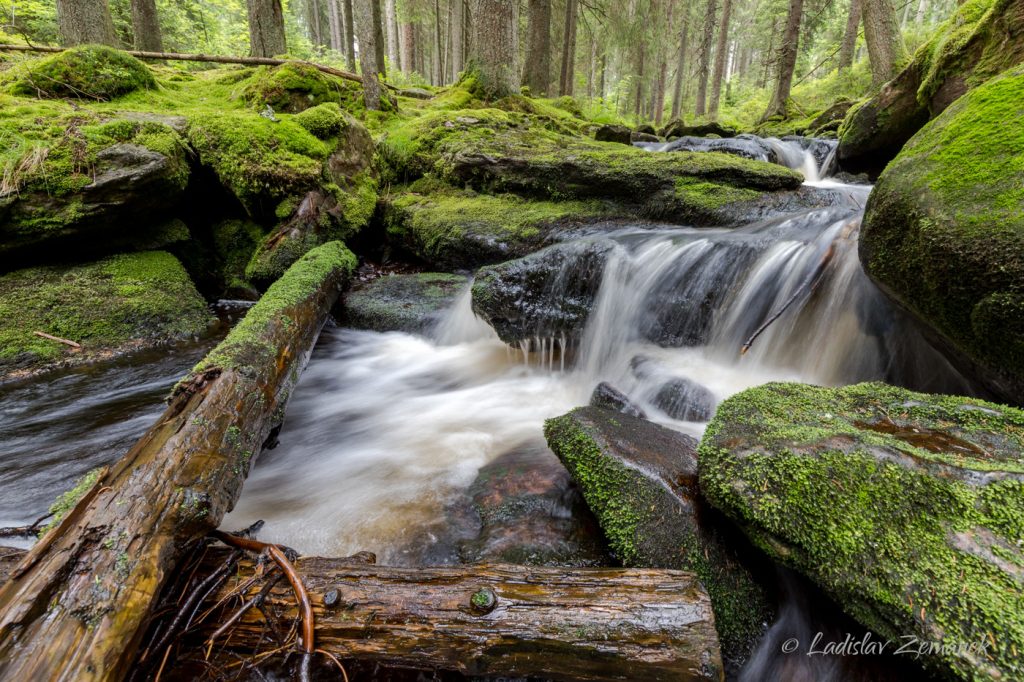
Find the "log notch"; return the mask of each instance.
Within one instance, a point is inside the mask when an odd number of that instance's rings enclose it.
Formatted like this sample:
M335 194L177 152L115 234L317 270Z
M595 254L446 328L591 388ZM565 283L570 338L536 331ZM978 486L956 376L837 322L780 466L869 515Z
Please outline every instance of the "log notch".
M283 417L284 406L333 303L355 265L355 257L339 242L330 242L307 253L278 280L227 337L175 389L166 412L142 438L24 558L0 592L0 679L14 681L113 680L125 677L155 599L180 558L195 547L195 541L217 526L236 500L253 459Z
M709 597L692 573L667 570L601 568L589 569L495 565L424 568L379 567L346 559L307 557L294 562L313 603L316 626L316 647L340 659L399 668L454 671L469 675L495 675L564 680L631 679L657 681L720 680L722 667ZM201 666L249 660L267 646L268 623L260 610L250 608L234 627L213 642L211 658L206 658L207 640L238 608L264 588L249 581L256 569L253 560L242 560L234 576L206 601L223 605L209 613L186 642L185 658L194 657ZM286 580L279 580L268 596L265 612L280 613L286 630L297 615L295 597ZM226 552L211 550L195 574L208 575L224 562ZM239 593L238 585L250 585ZM188 660L178 660L187 669Z

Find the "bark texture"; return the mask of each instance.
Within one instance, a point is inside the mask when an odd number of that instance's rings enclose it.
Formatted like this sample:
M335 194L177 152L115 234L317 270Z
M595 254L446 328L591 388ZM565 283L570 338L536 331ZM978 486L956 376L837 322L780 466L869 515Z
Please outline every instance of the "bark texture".
M787 113L787 104L789 99L798 50L800 29L803 9L803 0L790 0L789 10L779 53L779 62L776 83L772 98L764 115L764 119L779 116L785 117Z
M731 13L731 0L723 0L722 13L718 34L714 67L711 84L711 91L708 106L708 117L712 120L717 120L721 92L728 54L728 38Z
M272 57L285 54L287 50L282 8L280 0L247 0L248 6L248 20L250 40L250 54L255 57Z
M527 44L523 80L525 85L529 87L533 95L547 95L550 83L551 57L551 19L552 5L551 0L529 0L528 11Z
M379 11L374 12L379 0L355 0L356 15L355 19L359 40L359 51L360 67L364 92L364 99L367 109L380 110L381 94L380 75L382 71L382 64L378 63Z
M62 45L69 46L84 44L102 44L119 47L111 15L106 0L57 0L56 7L59 37Z
M353 4L353 0L343 0L343 16L345 27L345 37L346 43L345 48L347 64L350 70L356 71L355 40L355 25Z
M465 42L464 38L465 28L465 8L463 0L451 0L451 24L449 28L450 35L451 53L449 61L451 82L456 82L464 68Z
M385 28L387 47L387 56L393 68L399 69L399 56L398 37L396 27L397 16L396 7L396 0L385 0L384 10Z
M682 108L682 88L686 73L686 62L688 46L689 28L689 8L684 6L683 10L684 14L681 24L678 57L674 88L671 118L674 120L679 119Z
M104 472L70 512L24 558L0 592L0 680L20 681L75 680L121 680L129 669L152 608L171 571L195 541L214 529L236 500L254 457L280 422L288 396L355 259L338 241L311 250L275 283L232 332L177 388L163 416L119 462Z
M858 35L859 27L861 22L862 0L850 0L850 4L844 36L841 45L838 61L838 67L840 70L848 68L852 66Z
M576 31L578 8L577 0L567 0L564 21L564 29L559 89L559 94L564 96L573 94L573 90L575 70L576 38Z
M698 57L698 86L695 105L695 114L702 117L706 111L706 102L707 86L709 78L710 60L717 8L717 0L708 0L707 8Z
M863 19L865 40L870 60L873 84L878 87L892 79L906 60L907 56L895 10L891 0L863 0Z
M472 43L472 60L480 88L487 96L495 99L518 93L519 81L517 28L518 18L518 0L475 0L473 7L473 17L474 35Z
M409 23L402 23L400 27L402 38L400 42L400 67L403 72L408 73L415 71L415 33L413 24Z
M163 52L162 37L155 0L131 0L131 10L135 49L143 51Z

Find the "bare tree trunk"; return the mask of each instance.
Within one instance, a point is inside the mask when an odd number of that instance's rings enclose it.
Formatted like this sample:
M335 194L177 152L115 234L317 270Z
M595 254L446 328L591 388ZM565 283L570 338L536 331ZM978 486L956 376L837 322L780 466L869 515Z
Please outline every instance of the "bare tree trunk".
M919 26L923 24L925 19L928 0L919 0L915 15L915 24Z
M118 47L118 42L107 0L56 0L56 11L61 44L65 46L74 46L84 44L102 44Z
M599 96L603 99L606 95L607 65L607 52L602 50L599 61L599 77L598 86Z
M667 82L668 60L668 47L664 46L659 49L659 65L656 89L656 96L654 100L654 112L655 124L660 127L663 120ZM668 0L666 25L670 31L673 24L676 0Z
M337 52L341 52L343 43L342 38L342 30L340 14L338 4L338 0L327 0L328 4L328 13L330 33L330 45L331 49Z
M379 76L382 78L386 77L386 44L384 30L384 18L380 0L371 0L372 19L375 36L374 44L376 63Z
M287 50L283 14L280 0L248 0L248 20L250 40L250 52L253 57L272 57L285 54Z
M777 116L785 117L787 113L787 105L791 90L799 43L800 28L802 20L803 0L790 0L789 10L780 52L777 79L773 95L762 120Z
M562 47L562 55L559 88L559 94L564 96L573 94L575 69L576 39L578 5L576 0L566 0L566 9L564 21L564 31Z
M698 60L698 87L695 106L695 114L702 117L706 111L706 97L710 66L710 57L716 20L717 0L708 0L703 32L699 49Z
M436 85L442 85L444 79L443 60L442 37L441 15L440 8L440 0L434 0L434 51L435 55L434 64L434 80Z
M310 39L313 47L323 46L322 33L320 23L320 11L319 0L309 0L307 9L310 32Z
M451 0L451 20L449 28L451 45L450 66L450 81L456 82L464 68L464 62L465 46L464 42L465 22L464 0Z
M871 67L873 86L879 87L893 78L907 57L894 7L891 0L863 0L863 15L864 31Z
M355 71L356 67L355 39L356 31L354 16L353 0L343 0L344 4L344 10L343 14L346 27L346 54L348 66L350 70Z
M843 39L840 50L838 61L838 68L841 70L852 67L853 59L858 35L858 31L861 21L861 4L862 0L850 0L850 5Z
M415 71L415 35L413 23L406 22L401 24L402 38L400 61L401 63L401 70L407 74Z
M396 0L385 0L385 23L387 46L387 55L393 69L399 69L398 38L395 28L396 16Z
M722 15L718 32L714 69L712 77L710 99L708 106L708 117L712 120L717 120L722 84L728 53L728 37L731 9L731 0L723 0L722 9Z
M380 37L379 15L379 0L355 0L356 15L355 19L359 40L359 55L364 94L364 99L367 109L374 110L380 110L381 90L380 78L382 65L378 61L380 54L378 41Z
M689 22L689 8L687 4L683 9L684 14L681 23L678 56L673 98L671 118L676 119L680 118L682 107L682 88L686 70L686 61L688 46Z
M645 70L646 52L644 44L640 43L639 48L636 91L635 100L634 115L638 122L642 115Z
M475 0L473 15L474 34L472 48L472 62L482 89L489 97L498 98L518 93L519 79L517 29L519 0Z
M777 18L773 16L771 28L769 32L769 43L767 51L764 58L762 75L759 84L759 88L766 88L772 66L777 60L775 45L775 39L777 31Z
M529 0L528 11L527 44L523 80L534 96L547 95L550 83L551 55L551 0Z
M131 0L132 25L136 50L145 51L162 52L163 48L161 30L159 22L155 0Z

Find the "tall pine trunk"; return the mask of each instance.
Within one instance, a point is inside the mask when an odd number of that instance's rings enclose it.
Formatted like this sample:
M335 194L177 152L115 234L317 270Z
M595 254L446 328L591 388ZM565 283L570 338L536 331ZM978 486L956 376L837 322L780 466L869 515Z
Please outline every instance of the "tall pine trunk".
M349 70L356 71L355 45L355 39L356 31L353 4L353 0L343 0L344 4L344 19L346 27L346 54Z
M706 111L706 97L710 66L710 56L716 19L717 5L717 0L708 0L707 11L704 22L704 27L698 55L698 88L696 97L695 112L696 116L703 116Z
M800 27L802 22L803 0L790 0L790 4L780 50L777 79L772 98L763 117L763 120L776 116L786 116L799 44Z
M320 7L319 0L309 0L307 9L311 43L315 47L323 45L322 32L320 22Z
M253 57L271 57L287 53L283 14L280 0L248 0L248 19L250 39L250 52Z
M451 82L456 82L464 68L464 59L465 47L464 43L465 15L463 0L451 0L451 20L449 30L451 38L450 76Z
M871 67L873 86L879 87L894 77L907 56L895 10L891 0L863 0L863 15L864 31Z
M472 66L476 73L479 84L488 97L499 98L518 93L519 86L518 47L517 41L518 0L474 0L473 15Z
M841 45L838 61L838 69L843 70L852 66L855 49L858 35L858 31L861 21L861 4L862 0L850 0L850 4L844 36Z
M402 71L408 74L415 71L415 33L413 24L408 22L401 23L401 31L402 35L400 61Z
M372 16L371 19L375 33L374 40L375 57L377 69L377 72L381 78L386 76L386 47L383 23L383 13L381 5L381 0L372 0L371 5Z
M659 65L656 88L656 96L654 99L654 116L656 125L660 127L663 120L666 91L668 64L668 47L666 46L659 49ZM673 25L675 6L675 0L668 0L666 24L670 32Z
M163 52L162 37L155 0L131 0L131 10L135 49L140 51Z
M711 91L708 106L708 115L711 120L717 120L722 84L728 56L728 37L731 9L731 0L723 0L721 20L718 33L714 69L711 84Z
M532 94L536 96L548 94L550 82L551 58L551 19L552 5L551 0L529 0L528 11L527 43L523 79L524 84L529 87Z
M106 0L56 0L56 9L60 41L62 45L67 46L94 43L117 47L118 43L111 15Z
M338 0L327 0L328 6L328 21L330 33L330 48L338 53L342 50L342 31L340 14L338 4Z
M689 22L689 8L687 4L683 9L684 14L681 22L679 47L673 97L671 119L679 119L682 108L682 89L686 68L686 61L688 46Z
M578 8L577 0L567 0L564 24L564 33L562 47L562 55L559 88L559 94L564 96L573 94L575 70L576 40L576 32Z
M381 86L379 79L383 65L378 62L380 51L378 47L378 41L380 37L380 22L379 0L355 0L356 15L355 19L359 42L359 57L366 109L375 110L380 110Z
M442 85L444 80L441 19L440 6L440 0L434 0L434 49L433 72L433 79L436 85Z
M399 69L398 41L398 37L396 29L396 0L385 0L385 27L387 47L387 55L393 69Z

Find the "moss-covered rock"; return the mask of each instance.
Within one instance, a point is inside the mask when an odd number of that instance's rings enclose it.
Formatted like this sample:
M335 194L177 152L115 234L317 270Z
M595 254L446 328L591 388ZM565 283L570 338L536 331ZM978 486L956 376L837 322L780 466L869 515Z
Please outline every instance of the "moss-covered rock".
M853 172L879 173L917 130L969 90L1010 67L1024 61L1024 36L1019 29L1024 21L1024 0L968 0L956 8L955 12L915 54L909 65L872 98L851 109L839 132L838 160L843 169Z
M965 95L915 136L881 176L870 198L860 237L860 258L867 272L885 291L918 316L960 352L973 361L992 389L1014 403L1024 402L1024 188L1020 179L1024 169L1024 130L1018 123L1024 116L1024 67L1018 67Z
M527 200L512 194L487 195L468 190L458 190L440 183L420 180L407 190L390 194L385 204L385 219L388 236L392 243L435 267L448 270L469 269L522 256L540 248L558 228L607 217L610 209L595 201L557 201Z
M346 124L346 117L337 105L326 103L305 110L295 116L295 121L319 139L329 139L338 135Z
M449 309L459 294L468 284L468 277L443 273L418 273L381 277L347 294L344 305L344 324L357 328L379 331L401 331L413 333L428 331L436 324L442 314Z
M246 279L245 270L258 246L264 238L265 230L251 221L243 219L228 219L215 224L212 229L213 240L220 267L220 277L222 289L225 296L247 300L257 298L258 294L252 284Z
M696 441L680 433L616 411L594 407L583 407L544 423L548 444L569 470L599 522L615 555L627 566L671 568L692 571L698 575L710 595L725 662L735 671L748 656L771 618L770 600L743 563L744 542L702 501L697 484Z
M0 277L0 373L31 369L65 360L82 361L115 351L154 345L203 333L213 318L179 261L166 252L152 251L116 256L86 265L34 268L15 271ZM35 335L36 331L77 342L83 347L77 352L66 345Z
M742 392L724 401L707 429L698 454L700 487L713 504L742 525L751 539L772 556L810 577L862 624L898 644L913 636L929 648L919 660L946 674L968 680L1006 680L1024 677L1024 552L1024 411L973 399L922 394L870 382L835 390L799 384L769 384Z
M13 93L51 98L67 97L86 100L110 100L140 89L152 89L157 87L156 81L150 69L139 60L121 51L103 45L88 45L65 50L54 55L29 62L15 78L12 88Z
M275 112L296 113L327 103L339 105L354 114L364 108L361 89L358 84L326 74L309 64L298 62L289 62L279 66L258 68L245 82L241 91L241 99L260 111L269 105Z

